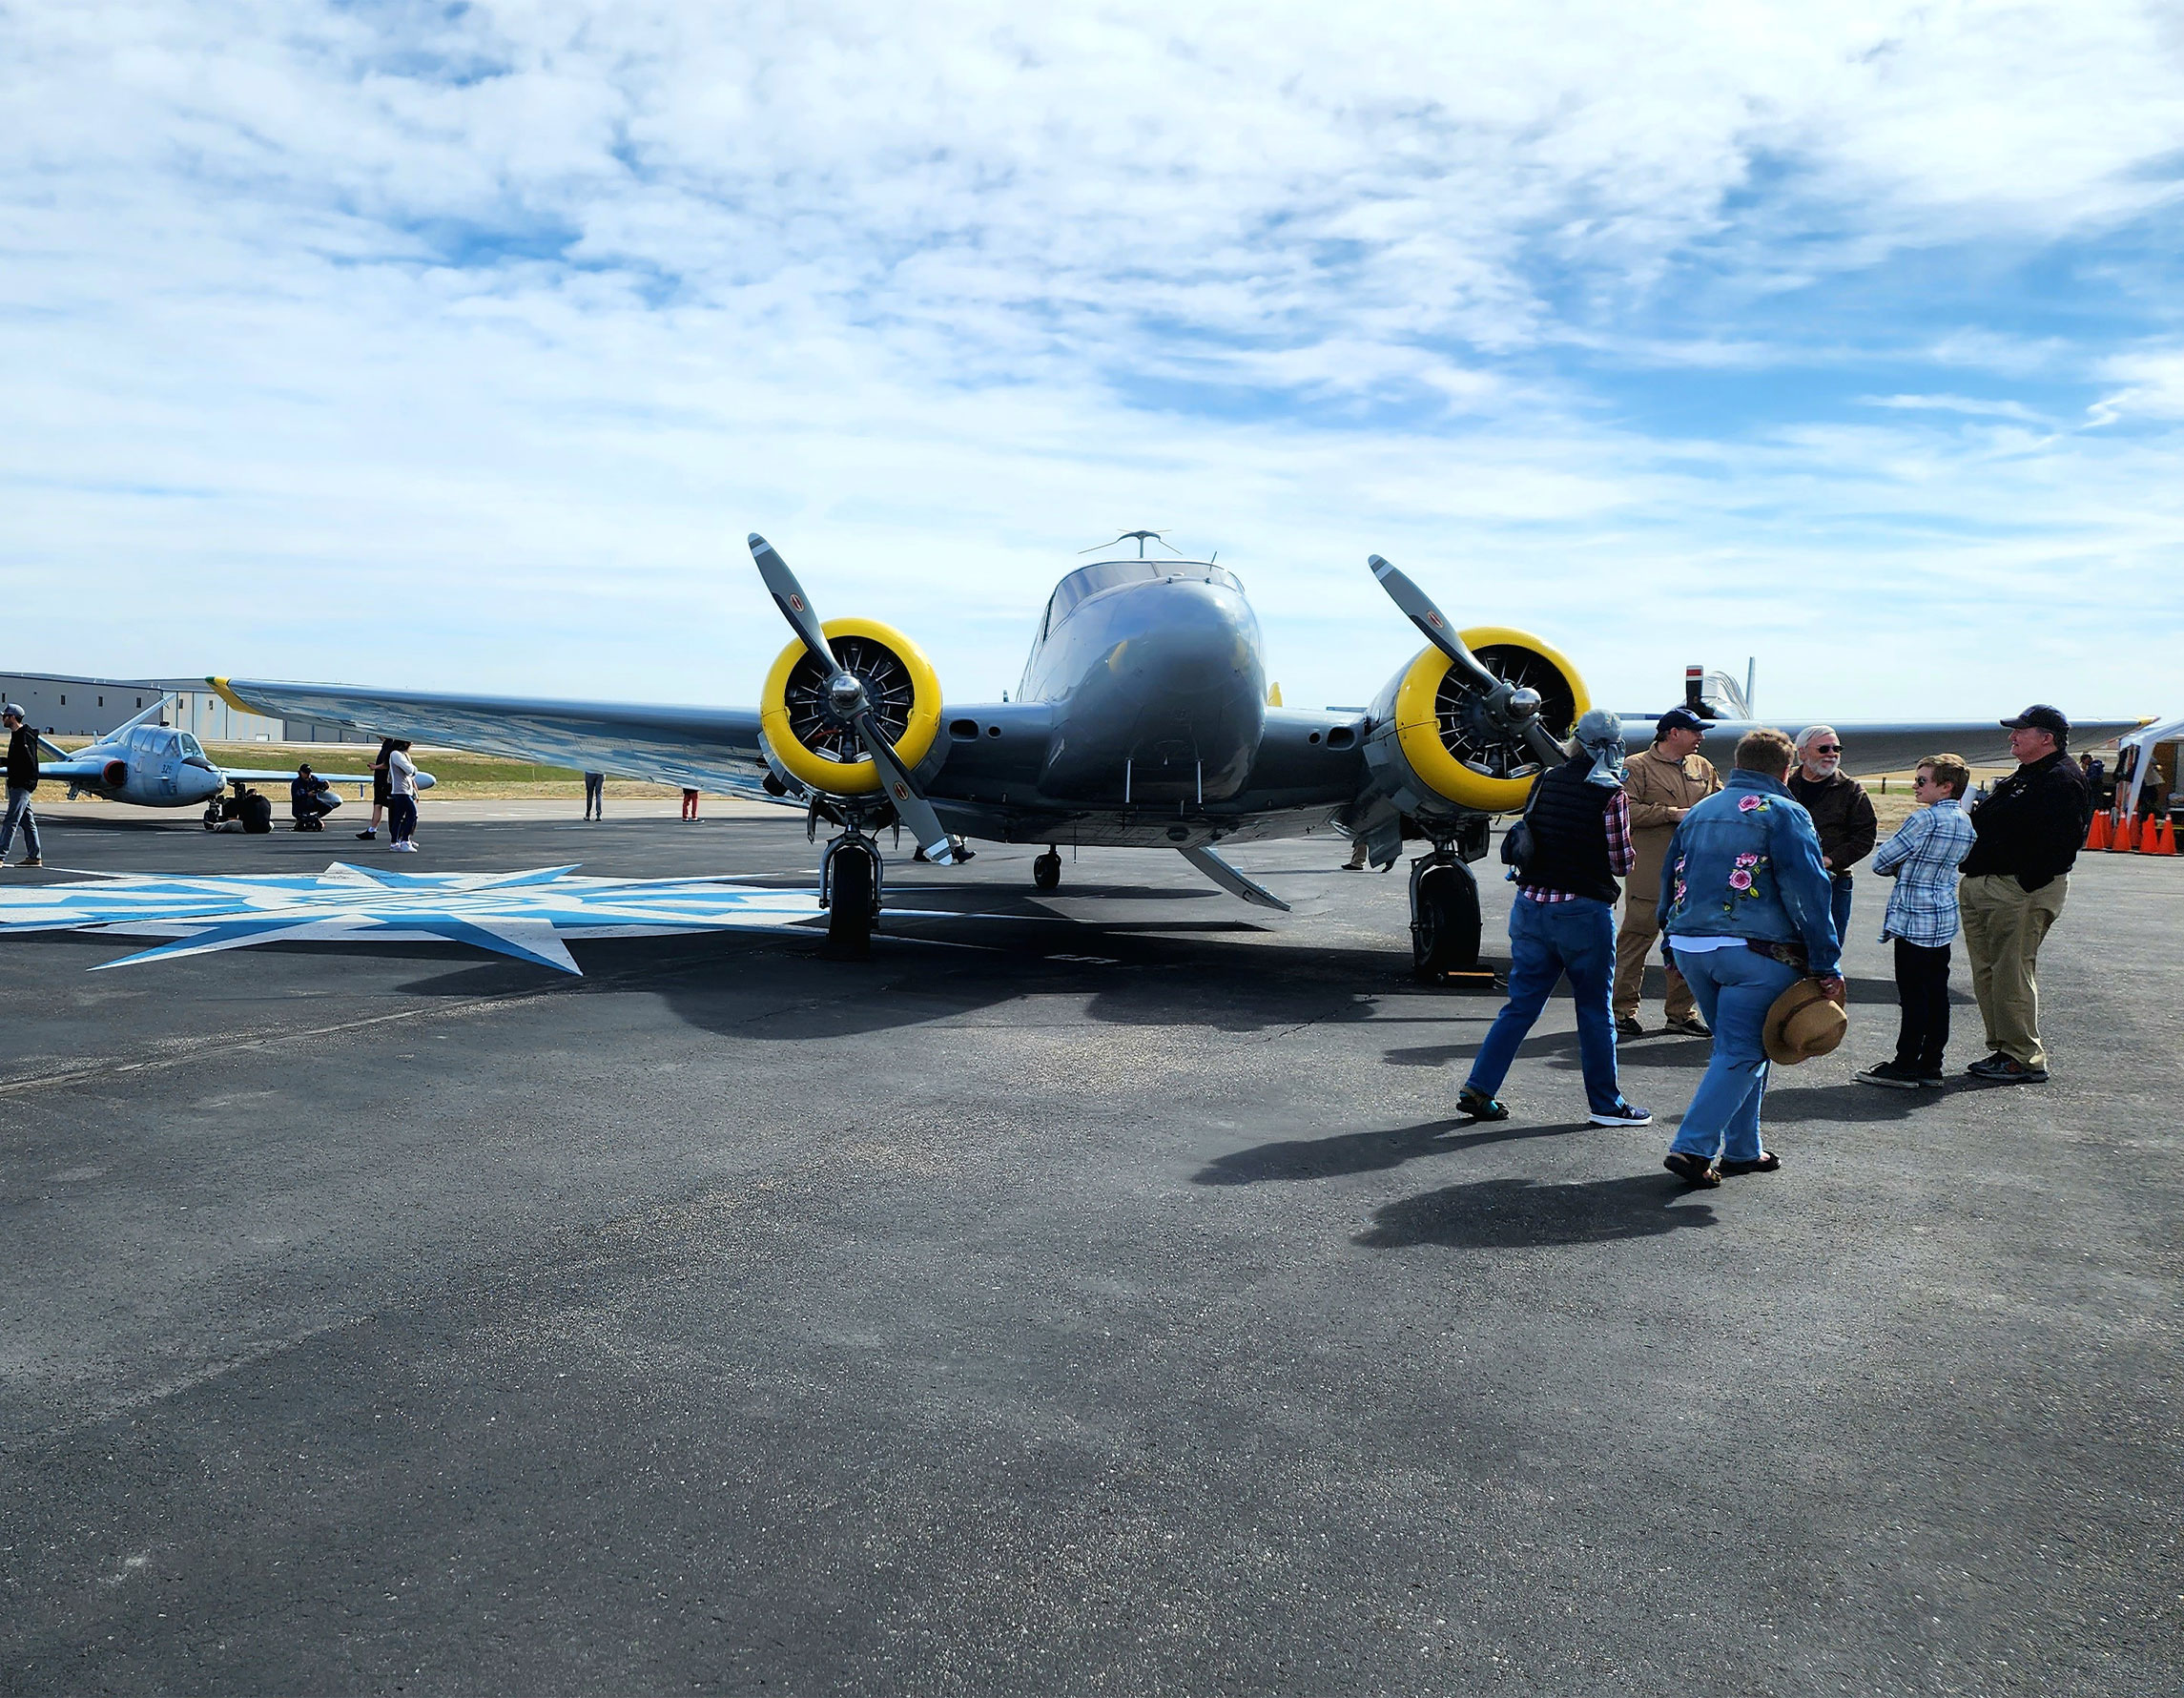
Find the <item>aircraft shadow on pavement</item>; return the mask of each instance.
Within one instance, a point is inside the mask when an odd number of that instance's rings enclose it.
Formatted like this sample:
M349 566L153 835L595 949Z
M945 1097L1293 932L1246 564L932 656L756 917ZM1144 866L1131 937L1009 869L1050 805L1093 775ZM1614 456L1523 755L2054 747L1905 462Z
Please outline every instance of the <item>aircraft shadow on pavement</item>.
M1357 1245L1373 1249L1403 1249L1424 1246L1479 1249L1512 1249L1583 1245L1654 1236L1717 1224L1714 1210L1666 1175L1653 1173L1561 1185L1508 1176L1466 1182L1387 1205L1375 1211L1373 1225L1355 1238Z
M1262 1144L1217 1158L1193 1176L1201 1186L1306 1181L1391 1169L1422 1157L1451 1153L1513 1140L1566 1134L1583 1129L1580 1123L1528 1127L1500 1122L1488 1127L1463 1116L1397 1129Z

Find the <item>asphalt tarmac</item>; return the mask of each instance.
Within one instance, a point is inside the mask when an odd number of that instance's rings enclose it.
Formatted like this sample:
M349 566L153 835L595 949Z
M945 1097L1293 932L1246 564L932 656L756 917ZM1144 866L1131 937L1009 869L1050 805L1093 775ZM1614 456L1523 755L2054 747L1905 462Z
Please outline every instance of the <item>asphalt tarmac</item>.
M1624 1045L1625 1089L1660 1117L1645 1130L1586 1128L1568 1001L1554 1002L1504 1090L1514 1120L1477 1128L1453 1118L1454 1093L1498 1002L1410 984L1403 879L1337 871L1344 844L1311 840L1236 850L1297 912L1248 909L1161 852L1067 854L1060 896L1032 895L1028 851L990 848L958 872L892 862L896 900L961 916L901 921L862 965L821 960L815 935L575 942L581 981L455 947L287 945L88 973L142 943L68 934L1 939L0 1688L10 1692L1794 1693L2174 1693L2179 1686L2178 1149L2181 861L2086 857L2042 962L2055 1083L1899 1095L1851 1081L1893 1043L1878 880L1859 881L1849 1043L1779 1080L1766 1119L1783 1170L1686 1192L1659 1165L1708 1046L1660 1035ZM808 880L814 859L794 818L547 819L536 808L464 821L430 808L412 871L532 867ZM52 823L53 868L292 872L374 852L345 836L215 837L110 811ZM1954 1067L1981 1053L1960 950Z

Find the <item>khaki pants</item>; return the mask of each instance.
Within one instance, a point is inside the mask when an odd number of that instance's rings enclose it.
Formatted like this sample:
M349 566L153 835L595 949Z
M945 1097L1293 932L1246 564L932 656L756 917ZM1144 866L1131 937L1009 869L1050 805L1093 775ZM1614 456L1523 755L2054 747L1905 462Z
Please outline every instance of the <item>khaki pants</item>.
M2041 942L2064 906L2068 878L2058 878L2037 891L2026 892L2014 876L1991 875L1962 878L1959 887L1959 902L1973 987L1984 1023L1987 1046L2028 1066L2046 1067L2046 1057L2038 1032L2037 954Z
M1619 1018L1635 1018L1641 1002L1644 968L1655 940L1660 935L1657 901L1628 897L1617 945L1617 964L1613 1002L1614 1013ZM1694 995L1664 946L1662 953L1666 968L1665 1011L1668 1021L1679 1022L1693 1017L1697 1011Z

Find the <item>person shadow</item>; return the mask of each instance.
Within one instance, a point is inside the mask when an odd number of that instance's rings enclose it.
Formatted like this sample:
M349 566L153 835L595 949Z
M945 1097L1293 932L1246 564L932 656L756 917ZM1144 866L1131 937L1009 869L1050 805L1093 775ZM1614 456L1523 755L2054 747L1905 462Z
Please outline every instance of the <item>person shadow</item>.
M1514 1249L1584 1245L1657 1236L1718 1224L1713 1207L1660 1174L1649 1173L1586 1182L1556 1183L1511 1176L1466 1182L1386 1205L1375 1211L1372 1225L1353 1240L1363 1248L1405 1249L1422 1246L1477 1249Z
M1538 1126L1478 1122L1469 1117L1453 1117L1404 1128L1263 1144L1217 1158L1194 1175L1194 1183L1210 1186L1308 1181L1392 1169L1415 1159L1447 1154L1513 1140L1572 1133L1582 1129L1582 1123Z

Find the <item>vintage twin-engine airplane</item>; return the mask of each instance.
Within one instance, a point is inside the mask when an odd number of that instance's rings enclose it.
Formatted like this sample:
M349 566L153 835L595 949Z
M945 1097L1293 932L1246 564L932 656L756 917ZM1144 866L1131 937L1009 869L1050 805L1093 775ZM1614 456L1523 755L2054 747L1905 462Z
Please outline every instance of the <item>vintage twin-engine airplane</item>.
M1258 625L1235 574L1209 561L1146 559L1140 557L1102 560L1069 572L1051 594L1014 701L949 705L917 645L889 626L855 618L822 621L778 552L756 533L748 539L763 581L796 634L773 664L755 711L422 694L236 679L210 680L235 706L667 783L793 802L839 829L821 857L821 898L836 946L861 950L881 902L880 829L906 827L928 859L945 865L971 857L964 839L1048 844L1033 864L1039 890L1060 886L1061 843L1174 848L1231 894L1270 908L1288 905L1219 857L1215 844L1333 830L1363 842L1376 866L1391 866L1409 837L1432 844L1412 864L1410 884L1415 963L1428 976L1475 969L1480 933L1478 893L1468 864L1485 855L1493 817L1522 808L1540 766L1566 757L1566 735L1591 702L1576 667L1541 639L1500 627L1458 631L1405 574L1375 554L1369 564L1383 588L1430 641L1362 713L1270 707ZM1886 771L1945 746L1977 756L2003 744L1990 720L1977 725L1839 726L1865 771ZM1716 717L1707 739L1732 743L1751 723ZM1651 715L1626 718L1626 739L1642 747L1655 728Z
M211 761L194 735L158 723L170 698L166 697L80 750L71 753L40 736L40 778L66 781L71 799L82 794L147 808L176 809L205 804L208 830L222 818L221 793L232 785L239 799L247 783L286 783L296 776L292 770L223 768ZM247 830L271 829L271 802L261 813L254 808L243 816ZM370 783L370 775L319 774L328 783ZM433 779L421 772L419 786L428 788Z

